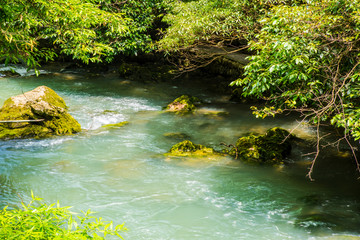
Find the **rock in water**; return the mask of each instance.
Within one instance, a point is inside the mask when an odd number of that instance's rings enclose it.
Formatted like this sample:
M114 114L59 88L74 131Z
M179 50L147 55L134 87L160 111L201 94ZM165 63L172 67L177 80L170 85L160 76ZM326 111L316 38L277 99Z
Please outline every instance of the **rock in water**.
M196 104L199 103L199 99L198 98L185 95L182 95L182 96L174 100L174 101L167 105L166 110L168 112L174 112L178 114L180 114L193 113L196 109Z
M59 96L51 89L45 86L40 86L33 90L17 96L12 97L6 100L3 107L0 110L0 123L0 139L29 138L39 138L54 135L66 135L75 133L81 131L81 126L67 111L67 107L63 99Z
M211 148L198 144L195 144L188 140L185 140L173 146L170 150L166 155L169 156L180 156L204 157L216 155L220 155Z
M291 151L291 144L290 140L295 137L284 129L277 127L269 129L264 135L257 136L253 134L243 137L239 138L236 143L236 148L239 158L246 162L253 163L264 163L272 165L283 164L285 158L290 155ZM230 155L236 155L235 149L230 151Z

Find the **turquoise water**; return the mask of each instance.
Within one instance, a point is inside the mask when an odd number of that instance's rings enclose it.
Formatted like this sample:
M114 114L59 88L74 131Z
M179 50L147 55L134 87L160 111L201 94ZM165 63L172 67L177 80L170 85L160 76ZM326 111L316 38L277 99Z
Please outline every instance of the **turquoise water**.
M107 220L112 220L117 224L124 223L130 230L122 235L126 239L136 240L145 239L322 239L348 239L340 236L360 236L360 196L359 185L351 159L338 156L329 151L322 155L314 174L315 182L311 182L305 177L311 156L303 156L305 149L295 148L289 161L297 162L281 168L258 166L250 166L226 157L210 162L193 159L170 159L162 155L180 140L165 137L164 133L177 132L188 134L193 142L221 149L220 142L234 143L239 136L250 131L264 132L268 127L279 126L290 129L298 125L297 120L289 116L259 121L251 115L248 105L229 102L225 96L211 90L203 80L200 85L193 79L176 79L166 83L138 83L121 79L114 75L94 75L69 73L41 75L37 78L30 76L19 78L0 78L0 101L1 105L8 97L20 94L41 85L49 86L65 99L71 113L80 123L84 130L81 134L38 140L13 140L0 142L0 205L19 204L21 200L29 200L31 190L49 203L60 201L61 205L74 206L73 211L78 212L89 208ZM205 101L204 109L227 111L228 115L217 117L200 114L182 117L161 112L163 106L182 94L192 94ZM129 120L129 125L116 129L103 129L101 125ZM301 126L295 131L299 136L311 138L314 131L310 128Z

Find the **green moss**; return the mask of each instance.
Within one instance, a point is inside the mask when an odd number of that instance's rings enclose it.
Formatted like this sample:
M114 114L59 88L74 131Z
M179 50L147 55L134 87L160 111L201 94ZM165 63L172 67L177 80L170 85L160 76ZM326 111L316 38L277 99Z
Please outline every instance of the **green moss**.
M119 112L118 111L110 110L105 110L101 113L104 114L118 114Z
M45 86L41 86L31 91L15 97L10 98L5 101L4 105L0 110L0 120L29 120L44 119L40 122L22 122L0 123L0 139L27 138L39 138L51 135L64 135L76 133L81 131L81 126L67 111L67 107L64 100L51 89Z
M204 146L199 144L195 144L188 140L185 140L173 146L166 155L169 156L176 156L185 157L183 156L190 157L203 157L217 155L221 155L221 154L214 151L214 149L210 148Z
M170 112L174 112L178 114L180 114L193 113L196 109L195 103L196 104L200 102L198 98L185 95L183 95L178 98L177 97L174 101L167 105L166 110L166 111Z
M129 123L128 121L124 121L122 122L121 122L113 124L107 124L102 126L102 128L119 128L125 125L129 124Z
M45 127L53 130L54 134L59 135L67 135L82 131L81 130L81 126L70 114L66 113L56 118L51 119L51 121L45 121L44 124Z
M274 165L278 164L282 164L284 160L291 152L291 145L290 140L293 136L286 130L281 128L276 127L268 130L265 134L257 136L251 133L249 136L242 137L237 140L236 145L238 156L241 160L252 163L264 163ZM232 155L236 155L236 150L234 149L229 153Z
M25 138L40 138L45 137L53 133L51 129L43 127L44 126L34 124L28 125L30 126L19 128L11 129L1 126L0 127L0 139L6 139Z

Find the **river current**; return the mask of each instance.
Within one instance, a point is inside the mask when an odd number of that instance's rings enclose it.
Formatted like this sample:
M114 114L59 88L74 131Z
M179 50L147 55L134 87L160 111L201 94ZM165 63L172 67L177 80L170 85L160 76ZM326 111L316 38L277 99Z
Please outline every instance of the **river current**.
M227 97L209 88L205 79L196 84L192 79L175 79L165 83L128 81L115 75L93 75L77 73L63 73L15 78L0 78L0 104L10 97L33 89L38 86L45 85L51 88L64 98L71 114L82 124L83 131L76 135L37 140L33 139L0 141L0 206L19 205L22 198L25 202L30 200L32 191L48 203L59 201L62 206L73 206L72 211L78 212L90 209L106 220L112 220L116 224L124 223L129 230L121 235L128 240L171 240L301 239L351 239L360 236L360 184L350 157L329 151L320 157L314 173L315 182L310 182L306 175L312 156L300 148L294 148L288 165L282 167L252 166L230 158L224 157L214 161L200 161L196 159L172 159L162 155L181 139L166 137L167 133L185 133L192 142L221 149L220 143L235 143L239 136L252 131L262 133L271 127L280 126L289 130L299 126L294 132L300 137L313 138L314 132L310 127L300 126L294 117L286 116L262 120L253 117L247 105L228 101ZM203 112L223 111L229 114L219 116L200 113L188 116L180 116L162 112L163 107L182 94L197 96L206 103L201 107ZM106 124L116 123L129 120L128 125L115 129L101 128Z

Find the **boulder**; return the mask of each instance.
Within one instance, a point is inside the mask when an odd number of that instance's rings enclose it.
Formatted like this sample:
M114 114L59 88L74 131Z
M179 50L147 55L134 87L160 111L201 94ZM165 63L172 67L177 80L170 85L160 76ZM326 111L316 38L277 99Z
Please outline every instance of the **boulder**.
M45 86L40 86L33 90L10 98L6 100L3 106L0 110L0 139L29 138L39 138L54 135L66 135L75 133L81 131L81 126L67 111L67 107L63 99L59 96L51 89Z
M164 109L168 112L174 112L178 114L181 114L192 113L196 110L196 106L194 106L200 102L198 98L185 95L182 95L182 96L175 99L174 101L167 105L166 109Z
M177 156L184 157L182 156L189 157L204 157L218 155L222 155L218 153L213 149L199 144L195 144L188 140L185 140L181 142L174 145L166 155L169 156Z
M246 162L255 163L263 163L272 165L283 164L286 157L290 155L291 151L291 140L294 136L284 129L277 127L268 130L265 134L256 136L255 134L250 134L246 136L239 138L235 145L237 147L230 151L230 155L236 155L242 160Z

